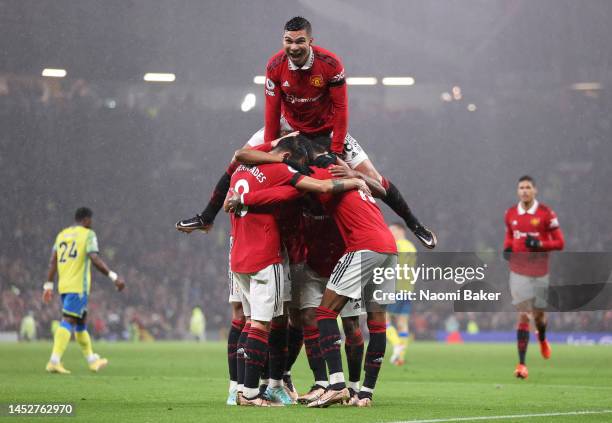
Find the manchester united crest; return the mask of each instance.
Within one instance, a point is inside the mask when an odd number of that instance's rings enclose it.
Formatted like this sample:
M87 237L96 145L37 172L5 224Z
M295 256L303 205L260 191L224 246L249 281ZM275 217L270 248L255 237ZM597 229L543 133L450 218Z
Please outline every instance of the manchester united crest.
M533 226L538 226L540 222L540 219L536 217L535 217L533 218L532 218L530 222L532 225Z
M318 88L323 87L324 83L324 81L322 75L314 75L310 77L310 84L313 86Z

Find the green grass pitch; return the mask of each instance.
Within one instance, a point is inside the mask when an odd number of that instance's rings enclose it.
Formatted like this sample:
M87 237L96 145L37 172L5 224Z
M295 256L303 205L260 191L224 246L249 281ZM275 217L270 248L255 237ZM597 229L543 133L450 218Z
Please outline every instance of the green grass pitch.
M72 342L64 358L65 366L74 373L67 376L46 374L44 369L51 347L51 343L15 344L0 344L0 403L74 403L77 417L67 418L52 418L52 422L117 422L224 422L305 421L310 422L378 422L571 412L576 411L598 411L612 409L612 347L598 346L584 347L553 345L553 358L545 362L539 355L536 343L532 342L528 353L529 379L525 381L515 380L512 375L516 359L514 345L488 344L447 345L436 343L417 342L409 346L406 365L400 369L384 362L371 410L336 406L326 409L307 409L301 406L269 409L260 409L226 406L227 374L225 347L223 343L150 343L128 344L94 343L95 350L110 360L109 366L97 375L89 372L78 347ZM549 416L496 420L494 421L581 422L612 421L612 414L587 414L583 415ZM311 377L303 353L293 371L294 381L300 393L309 387ZM5 417L0 420L41 422L50 418L23 418Z

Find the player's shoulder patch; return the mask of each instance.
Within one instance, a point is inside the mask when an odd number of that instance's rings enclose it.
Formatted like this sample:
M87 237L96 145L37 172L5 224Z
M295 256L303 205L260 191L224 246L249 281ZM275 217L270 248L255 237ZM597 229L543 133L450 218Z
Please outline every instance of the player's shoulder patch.
M539 207L545 214L548 227L549 230L553 230L559 228L559 221L557 216L553 209L549 206L545 204L541 203L540 202Z
M282 49L269 59L266 69L268 72L272 71L277 68L284 62L287 60L287 55Z

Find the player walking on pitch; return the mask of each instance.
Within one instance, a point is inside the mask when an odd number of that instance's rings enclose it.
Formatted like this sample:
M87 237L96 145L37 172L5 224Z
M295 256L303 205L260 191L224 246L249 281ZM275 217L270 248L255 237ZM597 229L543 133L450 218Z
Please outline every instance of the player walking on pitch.
M70 374L69 370L65 369L61 361L62 356L69 343L73 330L91 371L97 372L108 364L108 360L93 352L91 339L86 326L87 306L91 283L91 262L102 273L107 276L113 281L117 290L122 291L125 286L124 280L107 266L99 256L98 242L95 232L91 229L93 213L90 209L83 207L78 209L75 214L75 224L62 230L57 236L53 247L48 269L47 280L43 287L43 299L46 304L52 300L55 274L58 273L58 291L61 297L62 307L62 320L54 335L54 342L51 357L46 367L47 372L65 374Z
M387 338L393 347L393 353L390 358L391 363L397 366L402 366L405 362L405 354L409 339L409 320L411 309L411 302L408 298L403 300L396 300L395 304L390 304L387 308ZM416 248L410 241L406 239L406 229L402 223L397 222L388 226L395 239L398 250L398 262L401 267L407 266L414 267L416 263ZM398 278L396 284L396 292L405 291L412 291L414 286L410 278Z
M555 213L552 209L536 200L537 191L534 179L526 174L519 179L517 191L520 202L506 211L505 218L506 233L504 243L504 257L509 260L510 274L510 289L514 304L518 312L517 342L519 361L514 373L517 378L526 379L528 375L528 370L525 364L525 358L530 335L530 317L533 317L537 333L541 354L544 359L549 359L551 355L551 348L546 338L547 317L545 312L549 282L549 251L564 249L564 238Z

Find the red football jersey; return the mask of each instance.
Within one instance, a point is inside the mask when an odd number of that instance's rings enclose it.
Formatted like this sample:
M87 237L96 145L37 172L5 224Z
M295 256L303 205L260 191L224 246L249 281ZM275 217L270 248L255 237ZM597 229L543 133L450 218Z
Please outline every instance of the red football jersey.
M302 203L299 199L293 201L284 203L280 210L277 221L279 225L282 243L286 248L290 264L304 263L306 256L306 246L304 240L304 221L302 213Z
M530 210L524 210L521 203L506 210L505 218L506 233L504 243L504 249L511 248L513 253L510 259L510 269L515 273L528 276L539 277L548 274L548 266L549 258L546 252L554 250L562 250L564 246L564 238L555 212L545 205L535 201ZM525 244L528 235L541 241L542 246L537 250L529 250ZM520 254L529 252L533 254Z
M374 198L360 191L352 190L337 195L327 194L319 194L317 197L325 209L334 219L346 245L346 252L352 252L362 250L369 250L381 253L397 253L397 248L395 240L385 222L382 214ZM315 172L310 176L317 179L332 179L333 177L328 169L312 168Z
M265 90L265 124L264 141L269 142L280 136L280 118L282 113L291 127L307 135L333 132L331 151L342 154L348 126L348 104L344 70L342 63L336 55L318 46L313 45L307 63L299 69L294 65L283 50L274 55L268 62L266 73Z
M256 213L251 211L246 207L241 213L231 215L233 243L230 260L231 270L238 273L254 273L272 264L281 262L281 246L279 230L276 218L278 214L276 207L272 207L268 210L258 209ZM285 164L266 164L257 166L250 166L240 165L232 176L230 185L234 190L242 195L252 192L256 192L267 188L295 183L303 176L291 169Z
M306 264L313 270L322 277L329 277L332 273L334 268L344 253L346 249L344 241L333 218L324 213L315 215L311 213L304 213L305 225L305 234L304 236L307 249Z

